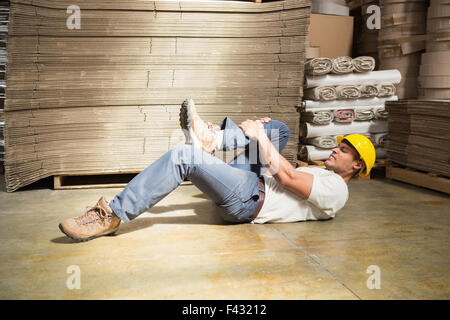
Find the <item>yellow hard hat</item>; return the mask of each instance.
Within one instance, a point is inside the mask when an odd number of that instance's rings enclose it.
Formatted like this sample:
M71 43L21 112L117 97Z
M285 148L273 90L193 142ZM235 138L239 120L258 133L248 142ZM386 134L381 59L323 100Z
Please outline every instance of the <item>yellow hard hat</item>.
M375 162L376 156L375 148L371 141L365 136L360 134L349 134L351 135L341 136L337 136L337 142L340 143L345 139L347 141L356 149L359 154L360 158L364 161L365 165L365 170L359 175L364 176L368 176Z

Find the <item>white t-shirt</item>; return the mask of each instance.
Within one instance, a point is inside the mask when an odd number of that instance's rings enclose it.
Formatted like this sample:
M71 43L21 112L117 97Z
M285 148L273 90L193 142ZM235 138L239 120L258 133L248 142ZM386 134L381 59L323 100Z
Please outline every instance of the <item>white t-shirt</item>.
M293 222L311 220L323 220L333 218L340 209L343 208L348 199L348 189L347 185L342 177L330 170L320 168L300 167L295 170L309 173L314 175L310 197L306 200L288 190L278 183L274 177L264 175L265 185L265 198L263 206L257 217L251 223L276 223Z

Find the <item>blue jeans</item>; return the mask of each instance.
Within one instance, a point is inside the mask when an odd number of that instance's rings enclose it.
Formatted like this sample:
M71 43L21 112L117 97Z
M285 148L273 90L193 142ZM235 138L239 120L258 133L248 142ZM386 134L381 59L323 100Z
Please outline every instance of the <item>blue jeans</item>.
M228 116L221 124L221 129L225 131L221 150L233 150L237 148L245 148L245 150L228 164L206 152L191 145L180 145L170 150L132 179L114 199L110 202L110 206L116 215L123 221L130 221L152 207L187 179L203 192L216 204L219 215L226 221L237 223L243 223L252 221L252 215L256 209L259 202L259 188L258 183L263 167L259 158L259 151L256 142L247 138L242 131ZM272 120L263 125L269 138L281 153L289 138L289 129L283 122Z

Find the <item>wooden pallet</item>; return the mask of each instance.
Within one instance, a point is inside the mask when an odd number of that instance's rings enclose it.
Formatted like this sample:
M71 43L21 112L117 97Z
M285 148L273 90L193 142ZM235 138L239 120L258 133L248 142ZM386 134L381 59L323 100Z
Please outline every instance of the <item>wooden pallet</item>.
M68 173L61 175L57 175L53 176L54 190L77 189L86 189L109 188L123 188L141 171L131 171L129 172L125 172L85 173L87 172L79 173ZM296 167L314 167L325 168L324 161L314 161L306 162L298 160L296 162ZM386 166L387 160L378 160L373 167L381 167ZM181 185L189 185L193 183L189 181L185 181ZM366 177L359 177L359 179L370 180L370 176Z
M325 166L324 161L305 161L297 160L296 165L297 163L297 167L314 167L325 168Z
M391 160L389 159L377 159L374 164L373 168L384 168L388 166L391 162Z
M57 175L53 176L54 188L55 190L76 189L87 189L110 188L123 188L141 171L130 171L132 172L102 173L70 173L62 175ZM184 185L188 185L193 183L189 181L186 181L181 184Z
M81 189L104 188L117 188L124 187L128 182L132 180L134 176L140 172L122 172L118 173L70 173L62 175L54 175L54 190L73 189Z
M408 183L413 185L430 189L448 194L450 194L450 179L433 173L425 172L395 164L391 163L386 168L386 177L395 180Z

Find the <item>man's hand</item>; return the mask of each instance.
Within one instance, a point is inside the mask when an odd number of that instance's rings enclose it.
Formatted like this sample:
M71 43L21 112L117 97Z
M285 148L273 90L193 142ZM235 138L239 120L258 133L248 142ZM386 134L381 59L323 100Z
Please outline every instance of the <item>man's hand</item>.
M257 140L263 136L264 134L265 136L264 126L262 120L247 120L243 122L239 125L239 126L247 137L252 140ZM267 118L265 119L269 119L271 118Z

